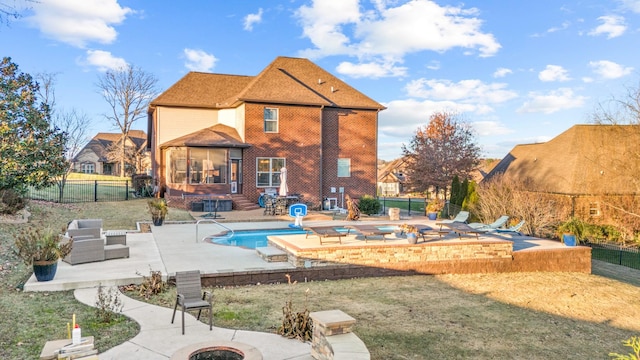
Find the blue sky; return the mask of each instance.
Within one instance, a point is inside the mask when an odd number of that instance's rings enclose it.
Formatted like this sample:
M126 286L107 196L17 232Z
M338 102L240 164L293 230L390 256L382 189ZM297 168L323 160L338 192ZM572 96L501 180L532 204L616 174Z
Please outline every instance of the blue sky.
M388 160L400 157L402 144L408 144L417 127L425 125L433 111L457 111L475 129L476 137L485 157L502 158L516 144L548 141L575 124L590 122L590 115L596 106L612 97L624 97L627 88L637 88L640 82L638 49L640 30L640 0L451 1L407 0L323 0L241 1L43 0L32 2L16 1L24 16L0 28L0 50L29 74L44 72L57 74L57 105L65 110L74 108L87 114L92 120L91 135L99 131L118 132L103 116L110 109L97 92L96 83L101 72L127 64L138 66L157 77L160 92L166 89L191 70L228 74L256 75L278 56L306 57L388 108L379 115L379 157ZM133 128L146 130L146 120L140 120ZM14 4L13 0L0 2Z

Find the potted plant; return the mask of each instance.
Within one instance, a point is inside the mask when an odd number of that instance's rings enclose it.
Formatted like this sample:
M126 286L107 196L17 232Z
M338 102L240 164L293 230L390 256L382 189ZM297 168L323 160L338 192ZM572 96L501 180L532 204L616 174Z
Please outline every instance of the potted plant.
M419 232L417 227L413 225L409 224L404 224L400 226L401 230L401 234L405 234L409 243L412 244L416 244L417 242L418 232Z
M437 218L437 214L441 211L443 207L443 203L441 200L437 199L432 199L432 200L428 202L426 209L427 215L430 220L436 220Z
M166 202L164 198L153 199L148 201L148 206L150 213L152 217L153 223L156 226L161 226L165 218L168 213L168 207Z
M578 218L573 217L558 226L557 232L558 236L565 245L570 246L576 246L580 244L584 237L585 227L585 222Z
M18 233L15 240L16 254L24 261L27 266L32 265L35 276L38 281L49 281L53 279L56 273L58 260L65 257L72 251L73 240L64 236L64 231L61 233L49 228L41 229L30 227Z

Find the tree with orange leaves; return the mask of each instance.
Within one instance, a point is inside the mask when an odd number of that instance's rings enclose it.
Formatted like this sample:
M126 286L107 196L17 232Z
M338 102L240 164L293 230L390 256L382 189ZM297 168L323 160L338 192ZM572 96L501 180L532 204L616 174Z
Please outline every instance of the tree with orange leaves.
M403 145L403 153L408 161L407 175L409 184L415 192L426 192L430 187L434 187L437 193L448 186L456 174L461 179L468 179L470 172L479 164L480 149L475 140L474 134L470 126L461 119L459 114L448 112L437 112L431 115L428 125L418 128L408 147Z

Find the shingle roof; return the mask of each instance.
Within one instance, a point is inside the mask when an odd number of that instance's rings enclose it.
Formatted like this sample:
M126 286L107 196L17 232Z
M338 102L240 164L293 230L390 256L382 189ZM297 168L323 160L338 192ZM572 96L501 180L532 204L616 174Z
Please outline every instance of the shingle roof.
M85 149L89 149L97 155L100 161L105 162L107 161L106 154L106 150L112 143L120 141L122 137L122 133L105 133L101 132L96 134L78 154L83 153ZM129 130L129 136L131 140L136 146L138 150L146 145L147 137L146 133L141 130Z
M151 102L151 106L161 105L170 106L189 106L194 107L217 108L235 107L242 102L257 102L316 105L347 108L377 109L381 110L385 107L371 99L307 59L286 57L278 57L257 76L247 76L212 74L190 72L159 96Z
M546 143L518 145L484 178L489 179L499 173L521 179L528 179L532 181L531 190L568 194L633 194L639 190L637 180L640 167L640 125L576 125Z
M161 148L172 147L180 147L184 146L195 147L223 147L227 148L232 147L247 147L251 146L242 141L236 129L223 124L216 124L214 126L171 140L160 145Z

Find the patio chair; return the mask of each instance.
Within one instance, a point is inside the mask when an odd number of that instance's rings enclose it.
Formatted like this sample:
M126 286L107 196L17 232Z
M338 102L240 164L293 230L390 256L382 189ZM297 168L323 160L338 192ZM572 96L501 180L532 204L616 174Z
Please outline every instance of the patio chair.
M501 233L514 233L518 235L522 235L522 232L521 234L520 229L524 226L525 222L525 220L523 220L521 221L515 225L512 226L505 229L495 229L496 232Z
M488 224L480 223L473 223L467 224L471 227L476 229L480 229L484 230L491 231L495 230L504 226L508 220L509 216L504 215L500 217L497 220L492 223Z
M347 234L343 232L338 231L332 226L313 226L309 227L305 227L302 229L306 231L306 239L310 232L318 236L321 245L323 245L323 240L324 238L326 243L326 238L337 237L340 244L342 244L341 239L342 236L346 236Z
M180 305L182 309L182 334L185 335L185 311L194 310L198 310L198 314L197 318L199 321L202 309L209 309L209 320L210 330L212 330L212 324L213 312L212 307L213 297L211 292L207 291L202 292L200 272L197 270L176 272L176 281L177 295L172 318L171 323L174 324L175 315L178 305Z
M465 223L469 217L469 215L470 215L468 211L460 211L453 219L449 219L441 220L440 223L447 223L460 222Z
M383 241L386 241L386 235L392 234L395 230L387 229L380 229L381 226L391 226L389 225L349 225L344 227L349 229L348 234L352 228L354 230L363 235L366 243L368 240L368 236L382 236Z
M263 214L266 215L274 215L275 209L275 198L269 195L264 195L264 205L265 205Z

